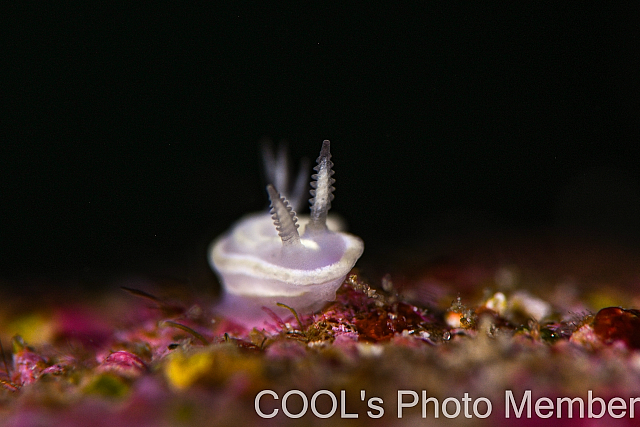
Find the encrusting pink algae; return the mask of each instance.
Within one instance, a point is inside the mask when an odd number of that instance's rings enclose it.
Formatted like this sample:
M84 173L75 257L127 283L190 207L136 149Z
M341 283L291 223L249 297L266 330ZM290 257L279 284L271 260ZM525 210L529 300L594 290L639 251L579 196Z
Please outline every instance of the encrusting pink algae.
M637 310L609 306L594 312L570 312L576 301L563 299L561 289L538 296L517 288L485 292L479 297L465 296L437 297L448 293L431 282L431 297L424 299L409 286L400 292L386 276L384 290L373 286L354 269L337 292L337 299L315 314L299 313L285 305L285 317L265 308L267 319L261 326L252 328L206 309L210 305L188 295L171 301L129 287L112 301L122 306L115 314L101 308L89 311L63 306L39 316L17 316L2 327L2 335L12 333L6 325L35 340L32 344L18 335L3 341L4 361L0 375L0 415L7 426L50 425L78 426L83 425L259 425L268 422L254 410L256 396L264 390L271 390L281 398L261 397L261 411L269 413L288 391L296 390L310 398L321 389L334 394L340 402L342 392L347 403L346 413L359 413L359 419L333 416L331 423L395 425L408 419L421 419L420 405L405 408L402 420L397 418L398 390L426 391L431 398L462 397L463 393L493 401L493 414L487 419L474 418L473 423L510 425L519 420L503 416L505 389L520 397L526 389L543 396L584 396L590 390L603 398L639 396L640 388L639 322ZM383 400L385 412L381 418L370 419L366 402L360 399L362 393ZM280 411L272 420L280 425L293 425L297 421ZM313 426L330 422L309 412L301 419ZM331 399L317 397L318 412L330 413ZM32 332L46 324L48 332L43 337ZM290 397L292 414L300 401ZM606 413L601 421L612 419Z

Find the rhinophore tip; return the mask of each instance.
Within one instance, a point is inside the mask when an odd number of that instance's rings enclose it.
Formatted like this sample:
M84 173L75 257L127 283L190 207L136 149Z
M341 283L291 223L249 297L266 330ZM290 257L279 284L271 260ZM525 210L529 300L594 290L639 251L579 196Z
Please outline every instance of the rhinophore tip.
M275 188L279 189L280 194L287 198L293 210L298 211L302 208L304 195L308 181L308 159L301 159L299 170L293 182L292 183L289 175L288 152L286 144L282 142L280 143L276 153L270 140L266 140L262 142L262 152L266 181L272 184Z
M297 224L298 218L287 200L277 192L273 185L269 184L267 189L271 203L271 212L273 221L284 246L301 245L298 230L299 225Z
M331 176L335 173L332 169L333 165L331 161L330 146L330 140L324 140L321 150L320 155L317 159L317 166L313 169L318 172L312 175L311 188L310 193L313 197L309 200L311 204L310 220L306 228L311 232L322 231L327 229L326 221L328 212L331 206L331 202L334 197L333 192L335 189L332 184L335 183L335 179Z

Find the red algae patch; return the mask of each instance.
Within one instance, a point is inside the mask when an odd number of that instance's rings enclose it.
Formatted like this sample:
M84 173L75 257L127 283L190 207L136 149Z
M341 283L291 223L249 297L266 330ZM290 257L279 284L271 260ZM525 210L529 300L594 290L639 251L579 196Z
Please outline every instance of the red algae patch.
M610 344L616 341L623 341L629 348L636 349L640 349L640 311L635 309L624 309L617 307L608 307L600 310L595 316L592 323L595 334L606 344Z

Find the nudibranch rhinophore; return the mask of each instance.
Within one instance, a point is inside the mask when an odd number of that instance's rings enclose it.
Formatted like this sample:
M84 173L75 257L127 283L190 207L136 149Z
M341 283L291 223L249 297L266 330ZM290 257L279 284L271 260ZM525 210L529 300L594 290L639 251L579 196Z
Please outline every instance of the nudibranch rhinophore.
M334 182L329 141L325 139L312 176L311 187L310 216L297 216L287 197L281 195L273 184L266 186L271 205L270 212L252 214L243 218L227 232L212 243L209 254L209 261L224 287L223 303L225 311L244 318L259 318L264 316L262 306L281 314L284 310L276 304L284 304L301 313L306 313L320 309L326 302L334 300L336 291L363 252L364 246L360 238L341 231L340 222L328 215L334 195ZM268 178L282 187L282 191L287 191L286 153L282 149L276 162L269 151L264 155ZM301 194L292 194L290 200L302 200ZM304 226L303 233L298 233L300 223ZM300 193L305 187L297 185Z

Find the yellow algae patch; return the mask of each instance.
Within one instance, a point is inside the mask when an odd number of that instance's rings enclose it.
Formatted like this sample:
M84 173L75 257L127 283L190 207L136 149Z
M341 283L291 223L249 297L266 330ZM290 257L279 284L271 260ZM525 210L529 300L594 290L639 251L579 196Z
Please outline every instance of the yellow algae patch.
M180 351L176 351L168 357L164 369L165 376L170 384L177 389L186 389L196 383L219 386L233 381L235 385L239 387L240 392L252 392L266 383L263 377L263 363L259 357L241 352L234 348L224 345L219 345L204 350L191 353Z
M205 376L209 372L213 365L214 359L214 355L209 353L196 353L188 356L181 352L175 352L170 357L168 363L165 368L165 374L171 385L179 389L186 389L199 379Z
M593 309L597 311L603 308L615 306L623 306L629 303L628 299L619 292L616 292L612 286L608 285L603 285L600 289L587 295L586 299Z
M50 341L53 335L53 326L50 318L38 313L30 313L14 319L7 327L6 330L12 335L19 335L23 337L25 341L33 345L37 345L48 342Z

